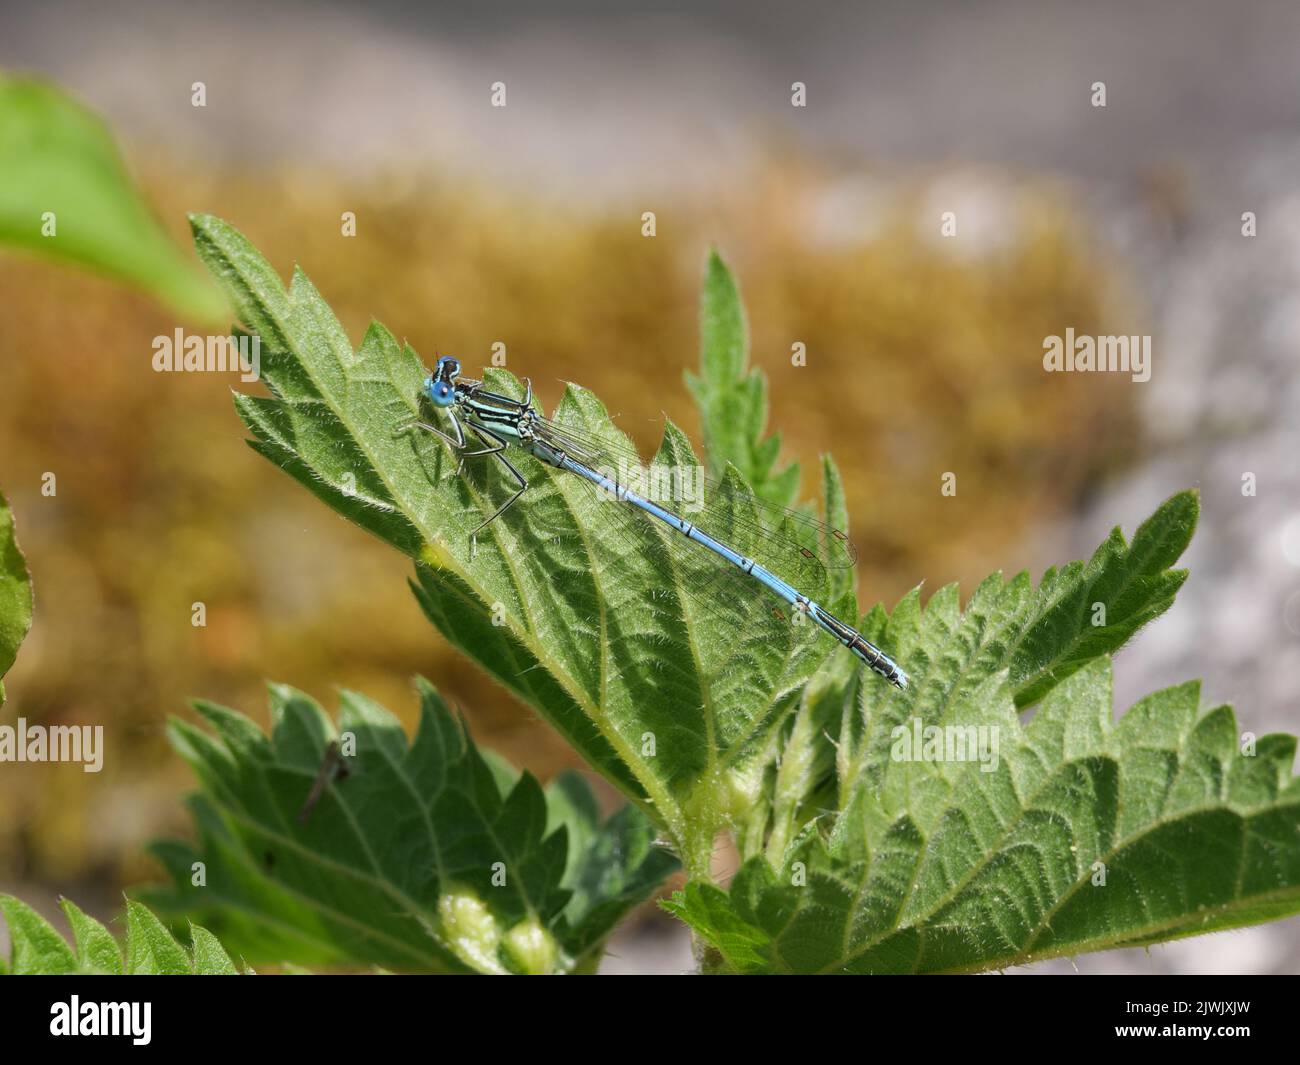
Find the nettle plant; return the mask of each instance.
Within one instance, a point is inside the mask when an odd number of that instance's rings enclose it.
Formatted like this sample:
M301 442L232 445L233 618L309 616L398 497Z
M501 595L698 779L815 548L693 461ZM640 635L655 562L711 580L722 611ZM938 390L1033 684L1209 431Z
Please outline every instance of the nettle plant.
M558 729L630 804L602 826L589 791L570 775L548 788L476 751L429 686L421 684L422 725L410 744L391 716L361 696L345 695L337 725L303 694L275 687L271 738L231 711L199 705L216 736L178 723L173 734L203 785L194 805L199 843L159 849L177 883L173 901L205 914L245 952L305 962L368 962L390 968L536 972L591 969L613 924L682 863L687 883L664 905L693 929L705 969L746 972L918 972L987 970L1091 950L1150 943L1283 917L1300 909L1300 789L1291 775L1295 738L1278 735L1243 741L1229 707L1202 710L1196 682L1155 693L1113 721L1110 654L1171 604L1187 573L1172 568L1190 540L1199 507L1193 492L1169 498L1128 542L1116 528L1091 557L1042 576L988 577L962 608L955 585L862 615L862 633L904 662L914 678L906 692L890 687L809 625L757 646L683 581L663 547L671 531L595 503L588 486L525 455L513 457L532 487L521 503L472 536L516 486L496 463L460 462L432 435L395 433L394 425L421 415L422 360L376 323L355 350L307 276L296 270L289 290L248 241L218 218L193 218L196 246L249 331L259 336L270 398L236 397L254 448L340 513L415 560L414 594L443 636ZM689 381L704 423L707 462L734 503L733 544L744 550L746 499L793 502L798 470L776 466L779 438L765 436L765 382L749 369L744 314L731 275L714 255L704 280L701 373ZM996 759L895 758L900 736L953 727L997 739ZM630 447L593 394L569 385L553 416L559 424ZM859 618L849 572L830 570L820 598L840 617ZM295 815L341 735L352 747L306 820ZM822 462L822 509L837 528L847 524L840 479L830 459ZM732 837L742 864L727 887L711 879L711 858L721 833ZM656 463L696 463L685 436L668 424ZM519 380L488 370L493 391L522 397ZM207 888L189 887L194 861L208 865Z
M395 431L418 415L426 369L415 352L374 323L357 349L301 270L287 289L253 245L220 219L191 219L199 254L228 294L241 324L234 336L258 335L268 397L236 396L252 447L341 514L414 560L413 590L431 622L457 648L558 729L589 764L628 797L626 807L604 822L582 778L566 773L546 787L475 745L429 683L417 684L422 720L411 740L392 714L360 694L344 693L336 720L300 691L272 685L270 736L236 711L197 702L207 729L174 720L172 738L197 775L194 842L156 845L173 883L147 896L166 913L198 916L247 961L424 971L544 973L593 971L615 924L681 869L685 885L661 904L691 927L704 971L824 973L976 972L1093 950L1142 945L1281 918L1300 910L1300 788L1292 776L1293 736L1242 737L1230 707L1202 709L1196 682L1153 693L1114 720L1110 655L1171 604L1187 573L1173 568L1194 532L1199 500L1189 491L1171 497L1127 540L1116 528L1091 557L1031 578L990 575L962 607L956 585L859 612L849 570L825 568L821 587L803 589L904 663L913 680L905 691L891 687L811 625L782 625L758 641L675 564L668 529L601 502L584 482L519 453L511 456L532 487L520 503L473 535L517 485L497 462L461 461L431 434ZM749 369L744 315L733 280L716 255L709 260L703 293L701 371L688 382L704 423L706 457L734 516L729 541L746 550L755 498L791 506L799 471L776 465L779 438L765 435L765 381ZM594 395L570 384L552 417L559 425L630 448ZM847 526L841 481L831 459L822 461L820 509L835 528ZM656 462L677 467L699 462L683 433L668 424ZM741 861L729 884L714 881L712 855L726 833ZM934 736L967 740L981 756L959 760L925 754ZM489 387L511 397L525 392L511 374L487 370Z

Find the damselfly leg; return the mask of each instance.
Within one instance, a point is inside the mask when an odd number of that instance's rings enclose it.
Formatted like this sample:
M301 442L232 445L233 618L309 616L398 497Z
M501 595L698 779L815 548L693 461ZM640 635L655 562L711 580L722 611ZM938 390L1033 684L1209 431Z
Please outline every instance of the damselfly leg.
M400 424L395 431L395 435L399 435L417 427L436 435L454 448L459 452L464 448L466 443L460 422L452 416L451 421L457 433L455 438L438 427L424 421L419 418L412 418Z
M523 495L530 483L506 456L507 441L489 430L473 424L468 425L470 431L486 446L473 450L467 450L467 442L462 425L452 412L448 412L450 420L456 431L455 437L420 419L411 419L399 427L399 432L419 428L434 434L448 444L459 459L457 471L458 477L466 459L489 456L495 456L509 472L520 487L497 508L495 512L471 532L471 539L498 518Z
M489 439L493 442L481 450L462 453L462 459L480 456L495 455L498 459L513 476L519 485L517 491L508 499L488 518L471 533L472 538L502 515L505 511L519 499L529 486L528 481L504 454L507 446L506 441L487 430L471 424L470 429L483 443L488 444Z

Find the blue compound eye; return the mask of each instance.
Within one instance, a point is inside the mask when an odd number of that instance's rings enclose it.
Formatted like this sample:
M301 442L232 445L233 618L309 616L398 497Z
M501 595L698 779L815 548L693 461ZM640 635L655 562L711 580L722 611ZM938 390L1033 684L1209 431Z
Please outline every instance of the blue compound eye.
M433 379L428 383L427 390L431 402L436 406L442 408L448 407L452 404L454 397L454 389L452 385L442 380Z

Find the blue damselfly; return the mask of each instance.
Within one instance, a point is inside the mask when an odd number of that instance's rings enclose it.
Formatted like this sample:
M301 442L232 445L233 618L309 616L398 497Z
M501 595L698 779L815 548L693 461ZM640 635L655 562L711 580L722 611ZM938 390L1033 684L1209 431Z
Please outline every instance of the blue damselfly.
M634 454L613 449L606 442L587 439L573 430L548 420L533 408L530 380L522 401L487 390L483 382L460 377L460 363L455 357L443 356L423 385L422 396L437 410L445 411L451 432L420 419L408 422L442 438L461 459L494 456L501 462L518 487L479 527L475 533L500 517L529 488L529 482L507 455L512 444L553 468L576 474L611 498L651 516L746 575L824 630L882 677L901 688L908 687L908 676L898 664L851 626L838 619L774 571L709 533L707 513L691 521L630 487L615 470L640 461ZM781 520L767 520L747 532L763 535L774 553L791 563L788 568L798 574L800 564L820 565L810 543L814 541L827 565L852 565L856 556L846 535L798 512L776 508ZM482 446L473 447L466 437L467 429Z

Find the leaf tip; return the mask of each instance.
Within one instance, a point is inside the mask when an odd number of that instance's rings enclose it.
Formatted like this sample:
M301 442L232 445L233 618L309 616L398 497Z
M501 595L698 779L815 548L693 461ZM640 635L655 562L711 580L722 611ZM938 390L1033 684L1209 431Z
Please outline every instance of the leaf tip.
M215 225L222 222L217 216L202 212L189 212L186 216L192 232L195 236L211 232Z

